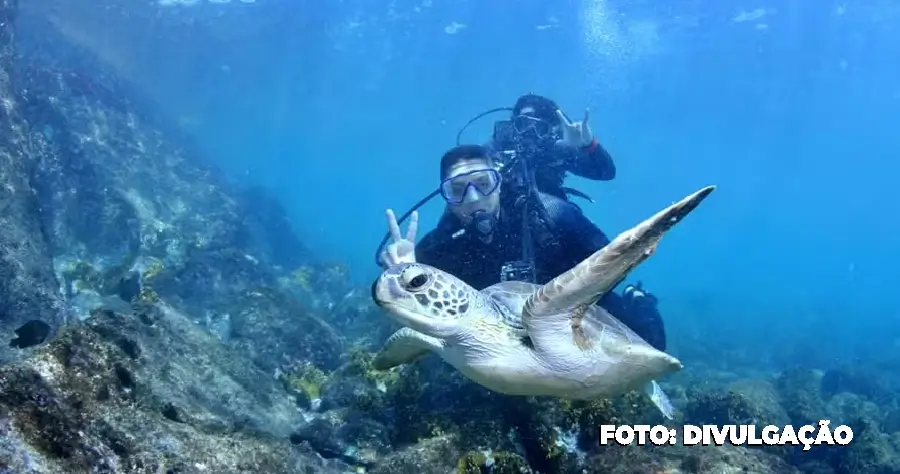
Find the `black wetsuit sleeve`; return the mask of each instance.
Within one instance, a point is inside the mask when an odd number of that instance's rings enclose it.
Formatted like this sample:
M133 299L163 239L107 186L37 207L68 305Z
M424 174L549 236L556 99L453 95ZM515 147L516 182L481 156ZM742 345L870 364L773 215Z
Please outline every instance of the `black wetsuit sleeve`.
M568 150L564 151L567 155L565 160L567 164L566 169L573 174L582 177L593 180L606 181L613 180L616 175L616 166L610 154L595 138L591 145L577 150Z
M556 155L553 161L562 162L565 170L583 178L594 180L605 181L613 180L616 176L616 167L613 159L609 153L595 138L591 145L575 150L568 148L559 148L555 151ZM483 145L494 153L499 153L500 148L493 139Z
M585 216L579 207L575 204L541 192L541 200L548 213L558 244L563 247L563 261L558 262L560 273L569 269L609 243L609 239L604 232Z
M606 245L610 242L606 234L584 215L580 208L574 203L562 200L552 196L542 195L541 197L545 207L548 211L550 218L561 238L562 243L574 253L578 254L577 263Z
M445 240L441 234L440 229L435 229L427 234L416 243L415 250L416 261L428 265L438 268L445 268L443 260L449 257L448 252L442 251L440 243Z

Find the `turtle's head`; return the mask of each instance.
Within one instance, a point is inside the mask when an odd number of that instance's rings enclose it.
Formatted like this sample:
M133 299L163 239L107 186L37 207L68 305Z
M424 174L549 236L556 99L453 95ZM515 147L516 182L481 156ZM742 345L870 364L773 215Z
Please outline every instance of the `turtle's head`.
M434 337L444 338L458 333L461 328L460 320L469 314L482 304L481 294L467 284L447 273L427 265L416 263L404 263L389 267L372 285L372 296L375 303L388 311L392 318L399 323L412 329Z

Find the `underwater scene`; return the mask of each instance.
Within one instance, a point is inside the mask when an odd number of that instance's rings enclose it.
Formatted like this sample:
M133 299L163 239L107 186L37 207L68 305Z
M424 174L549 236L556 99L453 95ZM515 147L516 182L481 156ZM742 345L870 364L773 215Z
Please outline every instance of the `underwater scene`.
M900 3L894 0L827 1L469 0L0 0L0 474L696 474L900 474L900 198Z

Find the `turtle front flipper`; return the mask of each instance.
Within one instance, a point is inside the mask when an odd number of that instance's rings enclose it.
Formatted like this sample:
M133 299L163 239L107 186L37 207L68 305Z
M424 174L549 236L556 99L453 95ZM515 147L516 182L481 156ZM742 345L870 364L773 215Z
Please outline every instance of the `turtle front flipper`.
M375 370L387 370L394 367L412 362L431 351L439 350L442 346L441 341L437 339L418 332L409 328L402 328L397 331L387 340L373 360L372 365Z
M523 311L523 323L533 338L544 329L551 330L571 326L577 335L580 331L580 316L586 306L592 305L622 280L633 269L650 256L665 233L692 211L714 190L716 186L707 186L664 209L636 226L618 235L614 240L568 271L562 274L540 288L527 299Z

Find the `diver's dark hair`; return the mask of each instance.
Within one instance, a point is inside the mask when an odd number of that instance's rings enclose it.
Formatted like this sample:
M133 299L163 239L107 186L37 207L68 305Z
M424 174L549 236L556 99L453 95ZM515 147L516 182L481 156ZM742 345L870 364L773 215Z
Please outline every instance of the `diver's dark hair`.
M447 151L441 158L440 171L440 179L445 180L451 167L464 160L477 159L484 159L489 165L493 165L493 160L487 148L480 145L459 145Z
M534 108L536 117L554 124L559 123L559 118L557 114L558 106L553 100L533 93L529 93L518 98L513 108L512 115L515 116L520 114L522 109L526 107L530 107Z

